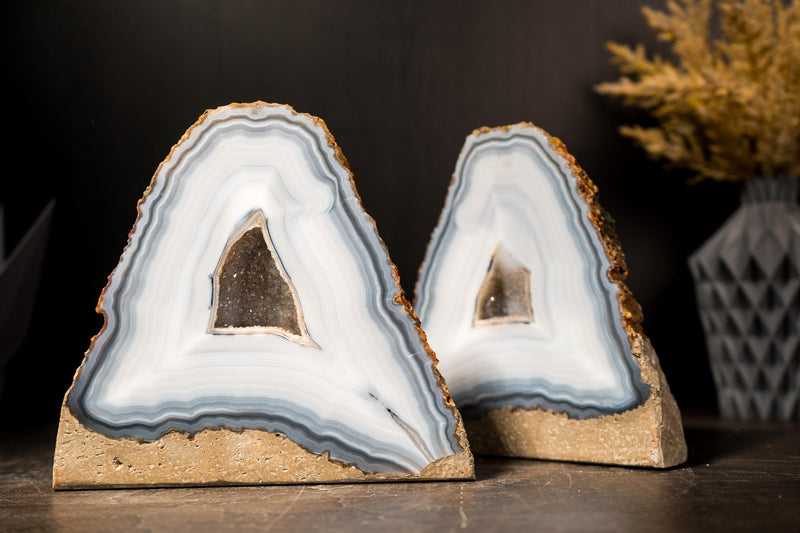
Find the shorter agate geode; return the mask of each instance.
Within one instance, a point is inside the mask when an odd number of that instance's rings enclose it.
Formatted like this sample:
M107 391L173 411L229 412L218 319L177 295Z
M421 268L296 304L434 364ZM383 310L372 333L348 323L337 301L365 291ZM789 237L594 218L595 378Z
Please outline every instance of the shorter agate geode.
M121 258L97 305L106 322L91 344L62 408L54 465L55 488L281 483L473 478L473 466L460 417L437 370L434 357L399 286L396 271L370 217L364 212L345 160L322 121L282 105L259 103L230 105L207 112L189 129L159 168L139 205L139 215Z
M473 452L480 453L668 468L685 460L686 449L679 413L651 344L641 331L642 312L623 282L628 272L610 220L597 202L597 189L559 141L532 125L525 123L473 132L461 152L443 211L420 270L415 307L458 407L464 416Z

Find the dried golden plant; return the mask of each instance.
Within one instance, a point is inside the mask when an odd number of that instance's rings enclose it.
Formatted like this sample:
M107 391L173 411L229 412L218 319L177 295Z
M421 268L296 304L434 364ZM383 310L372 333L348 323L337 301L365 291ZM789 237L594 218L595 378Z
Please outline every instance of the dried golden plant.
M670 60L654 55L650 59L643 45L630 46L614 43L607 45L623 76L619 80L598 85L598 92L623 98L625 103L645 109L658 121L660 127L622 126L620 132L642 146L653 159L665 159L669 165L690 168L701 178L736 181L761 176L800 176L800 0L716 0L668 0L665 12L644 6L643 15L660 40L670 43L676 60ZM718 29L713 12L715 6L718 13Z

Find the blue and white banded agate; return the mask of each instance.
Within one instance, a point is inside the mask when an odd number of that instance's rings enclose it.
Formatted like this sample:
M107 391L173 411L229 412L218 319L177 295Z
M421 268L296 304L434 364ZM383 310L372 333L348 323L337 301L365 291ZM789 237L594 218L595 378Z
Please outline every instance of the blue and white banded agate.
M140 214L116 270L111 277L98 307L107 323L93 341L65 403L81 424L107 437L154 441L172 430L193 434L208 428L255 429L280 433L310 451L373 473L416 474L432 462L464 451L456 434L458 415L446 396L415 320L397 298L399 290L390 259L371 218L364 212L343 159L322 121L280 105L258 103L226 106L206 113L186 134L157 171L139 207ZM249 330L241 334L223 334L210 330L214 273L229 240L255 213L264 214L269 238L302 309L304 343L285 335Z
M641 405L649 398L649 387L643 383L619 307L619 286L607 277L611 263L568 162L555 150L548 136L528 123L472 133L460 154L442 214L423 262L416 290L415 310L440 362L440 369L462 414L470 420L489 412L503 407L550 410L580 419L623 412ZM497 259L507 262L508 282L517 284L517 291L529 291L510 306L526 311L509 319L476 320L476 302L486 306L485 284L495 276ZM528 284L513 280L522 274L530 276ZM506 286L504 299L514 292Z

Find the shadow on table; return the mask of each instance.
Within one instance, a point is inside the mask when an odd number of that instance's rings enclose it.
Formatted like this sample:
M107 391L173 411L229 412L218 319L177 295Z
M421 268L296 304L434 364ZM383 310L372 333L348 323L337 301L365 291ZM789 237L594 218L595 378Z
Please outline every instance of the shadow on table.
M490 480L498 478L515 469L514 463L520 461L526 461L523 459L505 458L493 456L479 455L474 456L475 464L475 481L481 481Z
M789 423L775 423L732 421L719 420L707 426L702 427L692 426L685 428L685 433L689 454L688 460L684 466L697 466L717 462L721 460L792 453L791 446L792 436L797 434L798 425Z

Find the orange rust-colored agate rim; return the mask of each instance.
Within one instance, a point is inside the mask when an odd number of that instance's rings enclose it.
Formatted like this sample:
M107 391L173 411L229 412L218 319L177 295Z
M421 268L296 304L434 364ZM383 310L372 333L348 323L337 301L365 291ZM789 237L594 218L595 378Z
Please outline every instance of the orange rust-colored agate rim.
M333 150L336 158L347 172L352 190L359 207L373 228L375 234L385 254L395 282L395 294L392 302L402 305L405 311L412 320L426 352L431 361L435 378L442 390L444 402L450 409L455 419L454 432L463 451L468 451L469 447L462 421L445 381L438 368L438 359L429 344L420 322L402 288L397 267L392 261L387 247L380 235L374 218L367 213L363 206L363 202L356 187L352 171L348 162L326 124L321 118L305 113L298 113L291 105L257 101L249 103L233 103L204 111L194 124L187 129L178 142L173 145L165 159L159 164L141 198L137 203L137 215L117 265L108 276L106 285L101 291L95 311L103 316L103 325L97 334L92 337L84 358L74 375L73 382L65 394L65 400L70 395L94 346L95 342L104 332L108 325L108 318L103 308L104 298L113 277L131 243L131 239L136 230L142 214L142 205L149 195L164 165L170 161L177 150L190 136L193 130L202 126L209 116L228 108L241 108L245 109L267 107L288 109L293 115L304 117L310 120L324 132L328 144Z

